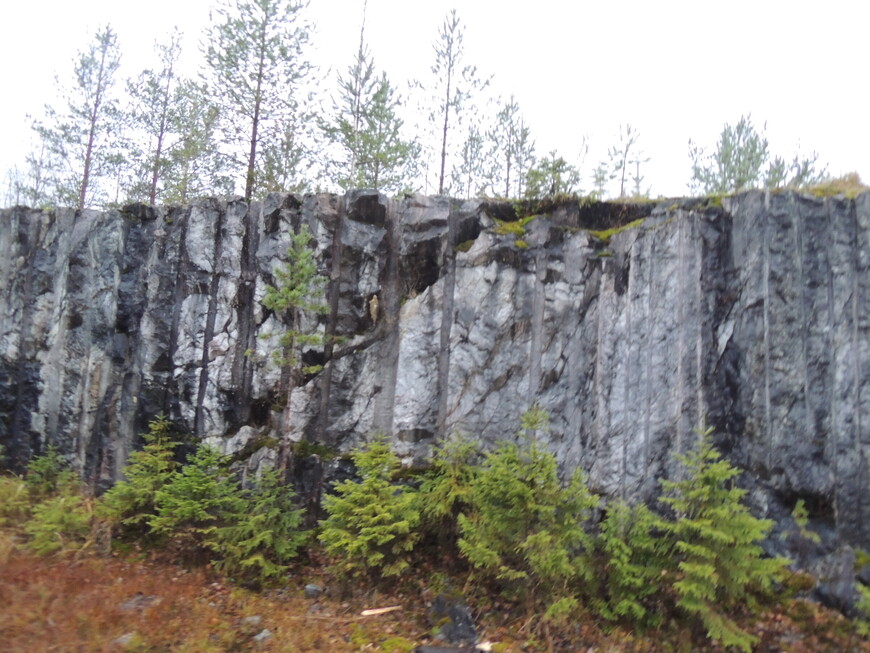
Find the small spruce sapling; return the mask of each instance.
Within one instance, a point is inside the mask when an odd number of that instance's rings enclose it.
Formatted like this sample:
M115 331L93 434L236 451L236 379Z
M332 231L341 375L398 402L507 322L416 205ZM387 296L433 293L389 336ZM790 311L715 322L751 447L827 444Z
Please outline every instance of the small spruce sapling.
M642 503L632 507L620 499L608 505L606 516L600 526L597 545L603 560L602 589L593 601L597 611L608 621L625 620L640 627L656 626L661 618L651 610L650 602L661 592L661 573L663 558L667 556L666 546L657 532L662 528L662 521Z
M33 507L32 516L24 525L24 529L30 539L26 546L39 555L47 555L55 553L69 553L81 551L91 544L94 512L94 501L86 492L73 471L61 473L55 494L46 498Z
M760 543L770 532L773 521L755 518L743 502L745 491L734 485L733 480L739 473L713 446L710 436L713 429L699 432L699 441L696 450L678 458L686 468L686 477L679 481L662 480L662 487L668 495L660 499L674 510L677 521L668 523L667 530L675 549L680 577L673 585L678 597L677 606L700 621L708 636L726 646L730 646L749 652L757 641L757 637L741 629L729 614L739 609L758 610L756 596L769 593L773 584L780 576L788 561L780 558L765 558Z
M149 423L149 431L142 435L145 444L141 450L132 452L123 471L125 479L117 483L103 495L99 510L113 522L121 525L127 531L142 531L149 521L156 516L157 508L156 501L158 492L170 481L177 465L173 458L174 450L180 443L171 438L171 423L162 415Z
M420 515L414 489L392 483L401 464L397 456L383 440L378 439L351 455L360 479L341 482L335 486L334 493L324 497L323 506L328 516L321 523L320 541L328 554L336 557L335 570L344 575L357 576L392 577L403 573L410 565L408 557L419 538Z
M188 463L172 474L168 481L155 494L156 514L148 518L148 525L155 534L168 536L182 545L213 550L218 547L216 534L219 528L233 522L246 511L247 506L240 489L227 471L227 458L208 445L200 444Z
M497 581L506 595L514 597L525 596L529 608L540 602L545 606L545 618L559 619L575 608L580 584L593 578L593 570L589 557L594 543L584 527L599 498L588 491L581 474L576 473L566 487L559 479L555 457L533 442L534 433L546 427L546 413L535 407L523 417L522 445L512 442L504 443L487 455L471 487L469 512L458 515L461 534L459 550L483 577Z
M420 487L419 498L421 516L426 530L436 535L441 545L455 548L458 537L458 527L457 520L460 513L469 509L470 494L479 467L477 463L480 447L480 443L455 435L440 444L433 453L432 468L424 479Z
M25 476L25 480L31 497L36 500L44 499L55 493L74 475L67 462L54 444L49 444L45 449L44 453L33 458L28 464Z
M281 484L277 470L268 470L260 477L251 491L245 494L247 507L234 521L217 529L214 534L213 547L219 557L214 563L217 569L236 579L261 583L280 576L286 569L289 562L297 556L299 548L305 543L308 534L301 529L303 511L295 504L295 495L289 487Z

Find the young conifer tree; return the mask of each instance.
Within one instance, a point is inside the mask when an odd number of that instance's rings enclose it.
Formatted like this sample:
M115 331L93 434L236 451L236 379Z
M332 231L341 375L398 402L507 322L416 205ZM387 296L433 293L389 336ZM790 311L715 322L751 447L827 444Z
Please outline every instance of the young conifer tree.
M577 596L583 584L594 579L590 556L594 542L583 526L598 503L598 497L589 491L581 474L576 473L566 485L560 481L555 457L534 441L534 434L545 427L546 413L536 408L524 415L521 442L504 442L487 455L472 484L469 500L471 510L458 516L461 533L459 547L461 552L482 576L499 583L504 593L514 598L524 597L528 608L545 610L545 617L562 618L577 606Z
M318 273L315 252L311 246L312 236L307 224L303 223L293 236L287 254L287 263L275 269L276 285L268 285L262 304L268 309L274 311L278 318L289 324L289 328L279 335L279 348L272 352L273 363L285 369L284 380L286 384L285 432L289 432L293 391L303 383L305 375L319 372L322 366L305 364L302 357L304 348L324 345L324 335L315 331L312 327L306 328L306 321L327 312L328 308L323 302L323 289L326 279ZM285 468L289 457L289 448L285 441L279 455L279 466Z
M244 196L249 201L261 189L262 151L274 145L281 135L283 121L303 110L302 84L311 71L311 64L302 53L308 39L308 30L302 14L308 3L300 0L225 0L217 5L204 49L207 65L205 78L213 101L219 108L225 124L224 132L238 166L244 170Z
M347 576L393 577L403 573L410 565L409 556L419 538L420 513L414 490L394 484L394 478L400 466L398 457L383 440L378 439L352 454L360 481L349 480L336 484L333 494L324 497L323 506L328 516L321 524L320 541L328 554L336 557L335 570Z
M252 489L244 494L247 508L228 524L217 529L214 535L212 547L219 557L214 561L217 569L236 579L259 583L279 577L287 568L287 564L296 557L308 534L301 529L303 511L296 505L295 496L291 488L281 484L277 470L268 470L258 479Z
M611 621L624 620L641 627L656 625L660 619L651 604L661 591L661 572L663 560L668 556L667 542L662 540L657 532L663 528L663 522L643 504L631 506L618 499L607 506L607 514L600 526L597 545L603 559L603 572L601 588L592 601L600 615Z
M760 543L770 531L774 522L754 517L742 501L746 492L734 484L734 478L740 473L727 460L723 460L711 441L712 428L701 432L696 450L678 458L685 467L686 477L679 481L662 480L662 487L668 495L660 499L673 509L677 519L666 526L678 559L677 567L681 576L674 586L678 596L677 606L701 622L709 637L723 644L749 652L759 638L741 629L729 615L740 609L757 610L756 596L768 593L788 561L780 558L765 558Z
M148 519L148 525L155 534L166 536L185 547L214 550L217 546L217 532L219 528L235 522L248 508L241 491L227 470L228 460L215 449L202 443L186 465L172 473L171 477L157 492L155 497L156 513Z
M171 423L165 417L160 416L149 423L149 431L142 435L145 444L142 449L131 453L123 471L124 479L118 482L102 496L100 509L112 521L118 523L127 531L138 531L144 529L149 521L157 515L157 494L171 479L176 469L176 464L173 457L175 449L180 443L171 438Z

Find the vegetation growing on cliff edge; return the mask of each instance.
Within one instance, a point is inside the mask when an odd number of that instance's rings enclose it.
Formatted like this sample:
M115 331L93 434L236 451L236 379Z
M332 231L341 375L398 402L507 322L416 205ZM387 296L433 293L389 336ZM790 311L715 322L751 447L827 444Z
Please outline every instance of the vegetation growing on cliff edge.
M406 607L419 604L419 586L465 584L467 597L483 610L518 617L526 626L512 625L509 616L481 622L504 642L520 639L526 649L587 647L598 642L620 642L620 650L649 650L652 643L686 647L688 637L707 638L747 651L755 644L770 651L797 632L797 620L816 623L802 628L805 641L825 641L857 650L870 650L862 622L835 621L810 604L772 594L773 581L783 572L783 561L764 558L758 545L771 524L752 517L742 502L744 493L731 484L737 472L713 449L706 432L693 452L680 458L685 468L681 480L664 483L672 518L657 516L644 506L606 505L604 520L597 519L599 501L578 477L560 479L554 457L537 441L547 415L537 408L524 416L520 436L481 456L473 442L457 438L444 443L423 478L397 476L398 459L385 442L377 440L353 453L359 479L340 483L325 503L328 516L321 526L321 539L338 575L362 578L371 600L389 584ZM115 564L82 558L88 550L97 553L106 542L101 542L94 503L114 506L109 526L130 525L158 530L182 550L151 540L130 539L131 531L115 530L126 546L145 546L154 555L191 560L192 549L239 583L300 586L326 572L302 563L301 553L316 561L322 555L317 547L303 549L306 536L291 491L269 472L249 488L240 487L217 453L203 446L185 464L167 471L164 454L173 447L154 450L157 438L146 438L147 456L135 458L127 480L142 492L119 491L112 500L96 500L61 483L48 494L27 495L25 482L10 476L0 478L0 518L0 575L28 559L27 548L50 556L35 566L53 565L52 548L95 566ZM62 457L50 453L34 461L30 483L36 488L47 477L64 477ZM62 510L67 521L58 518L58 504L76 495L79 507ZM268 599L245 595L244 603L267 610ZM389 636L366 631L365 640L387 646ZM253 635L229 627L226 640ZM604 634L595 623L602 619L611 624L612 635ZM160 634L138 633L153 647ZM420 641L405 625L403 641ZM155 421L151 432L160 433L166 422ZM143 520L143 506L148 506L151 518ZM159 479L148 479L149 468Z

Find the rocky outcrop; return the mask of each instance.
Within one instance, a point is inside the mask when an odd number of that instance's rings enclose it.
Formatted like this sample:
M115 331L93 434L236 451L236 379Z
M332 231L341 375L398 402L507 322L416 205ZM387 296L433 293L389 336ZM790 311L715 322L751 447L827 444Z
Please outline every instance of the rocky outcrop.
M654 495L660 478L678 474L672 454L693 446L693 429L703 422L716 428L717 443L743 470L756 509L776 517L804 498L816 523L856 546L870 546L870 193L852 199L752 192L715 202L692 200L635 205L555 203L518 231L496 222L513 216L510 204L412 196L396 201L362 190L344 196L271 196L249 205L240 199L206 200L185 208L134 206L108 213L7 209L0 216L0 432L9 460L18 465L52 441L95 483L111 483L148 420L162 411L184 432L220 443L226 451L255 452L252 464L272 454L257 445L287 438L347 450L374 432L386 433L407 462L425 458L434 440L456 430L490 443L515 434L519 415L535 401L551 413L551 429L543 437L565 468L583 468L597 491L632 498ZM325 276L328 312L308 325L336 338L334 344L305 353L307 362L325 367L286 397L280 371L267 360L284 325L260 303L288 247L290 234L304 222L311 228ZM640 219L644 221L610 236L589 233Z

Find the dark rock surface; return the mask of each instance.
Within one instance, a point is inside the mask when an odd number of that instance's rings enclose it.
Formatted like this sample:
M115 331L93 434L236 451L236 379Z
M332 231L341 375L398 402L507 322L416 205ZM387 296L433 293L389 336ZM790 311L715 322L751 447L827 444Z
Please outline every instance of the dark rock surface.
M429 612L429 617L432 627L436 632L436 639L451 645L466 646L474 644L477 640L477 631L470 609L463 601L440 594L433 602Z
M689 449L700 421L716 427L717 445L744 471L757 512L776 516L804 498L814 523L829 529L835 541L870 549L870 193L853 199L752 192L714 203L694 199L639 205L565 203L526 224L525 247L493 228L514 210L507 204L414 196L397 201L359 190L343 196L271 196L249 205L239 198L203 200L188 208L131 206L119 212L36 211L21 207L0 211L0 437L14 466L53 441L98 488L111 484L150 418L164 412L181 432L212 441L255 467L275 458L274 443L287 438L347 451L373 432L387 433L407 463L424 458L436 438L455 429L490 443L516 433L518 416L535 400L552 415L547 444L566 468L583 468L596 491L632 498L651 496L677 469L672 454ZM300 223L310 225L326 277L330 312L309 324L342 340L326 352L309 352L325 368L286 398L281 391L281 372L267 362L282 325L260 302ZM310 484L334 470L309 454L295 473ZM584 229L605 228L646 216L645 222L603 243Z

